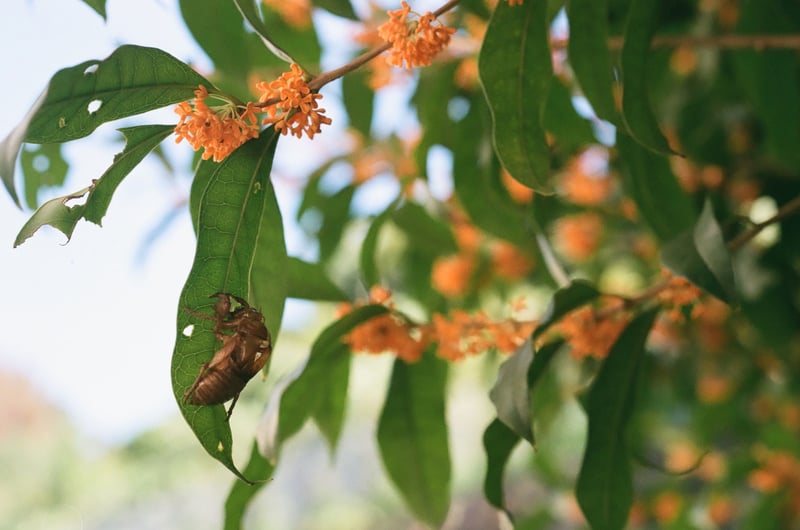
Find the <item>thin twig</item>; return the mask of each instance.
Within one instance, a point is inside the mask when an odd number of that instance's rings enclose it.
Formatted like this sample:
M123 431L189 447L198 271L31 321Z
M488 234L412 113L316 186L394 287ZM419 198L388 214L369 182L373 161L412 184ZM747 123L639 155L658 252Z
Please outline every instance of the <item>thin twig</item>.
M785 204L771 217L763 221L754 224L749 228L741 233L726 245L731 252L737 250L754 238L763 230L770 225L775 223L800 211L800 196L798 196Z

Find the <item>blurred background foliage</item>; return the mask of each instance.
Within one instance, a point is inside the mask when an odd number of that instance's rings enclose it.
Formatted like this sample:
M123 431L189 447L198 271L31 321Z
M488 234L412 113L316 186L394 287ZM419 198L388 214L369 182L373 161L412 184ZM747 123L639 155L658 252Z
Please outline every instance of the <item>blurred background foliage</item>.
M800 85L798 65L800 7L790 0L672 0L654 5L636 0L505 3L464 0L440 18L459 32L431 67L409 71L390 68L380 57L322 91L326 100L341 100L337 143L296 187L299 206L282 220L302 228L307 244L288 264L287 296L319 300L317 328L301 335L282 334L267 383L248 387L233 419L236 440L258 439L251 464L269 455L264 439L282 449L274 476L257 497L235 485L222 513L230 475L203 456L178 421L142 435L117 451L95 451L45 402L10 399L0 456L3 470L0 518L10 528L171 528L256 527L295 528L415 528L424 523L453 528L538 528L603 528L800 529L800 405L797 373L800 360L800 204ZM268 35L311 73L379 44L374 30L396 6L333 1L267 1L259 4ZM206 79L245 101L253 99L256 81L276 78L287 66L268 52L229 0L179 1L187 27L214 64ZM327 375L296 375L321 329L367 301L393 312L330 330L356 351L376 350L378 357L356 356ZM55 144L27 145L20 156L26 206L37 207L40 187L62 185L69 166ZM293 388L343 398L334 411L304 410L289 434L270 434L269 421L285 421ZM401 341L420 337L435 332L423 359L403 357ZM381 107L405 105L407 118L385 124ZM233 460L246 461L251 449L239 441ZM28 393L10 378L8 396ZM522 343L538 323L534 344ZM104 2L88 2L102 15ZM503 86L511 74L519 85ZM376 297L374 284L389 290Z

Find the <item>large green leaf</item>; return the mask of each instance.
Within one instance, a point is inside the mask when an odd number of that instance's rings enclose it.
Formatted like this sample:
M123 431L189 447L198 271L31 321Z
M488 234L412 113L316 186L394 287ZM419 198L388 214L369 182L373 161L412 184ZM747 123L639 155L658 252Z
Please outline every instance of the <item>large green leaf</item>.
M690 198L680 187L666 158L646 149L624 134L618 134L617 142L622 168L622 182L626 192L633 199L642 218L661 241L668 241L692 225L697 217Z
M365 69L361 69L349 73L342 78L342 96L343 102L347 111L351 127L355 129L367 139L370 135L374 110L374 106L375 94L368 84L369 75L369 71Z
M345 301L346 297L342 290L331 281L321 264L307 262L291 256L287 261L288 287L287 297L320 301Z
M441 220L433 217L425 208L416 203L407 201L394 211L392 215L392 222L407 234L413 245L433 255L449 254L457 252L458 248L450 226Z
M693 234L693 240L699 254L719 283L725 290L728 300L733 301L737 297L736 283L731 255L728 249L721 229L715 217L711 201L707 199L704 204L702 212L694 227Z
M532 341L528 340L506 361L500 366L497 379L489 395L497 411L497 418L514 431L516 435L528 441L532 445L536 445L533 430L533 411L531 405L533 387L562 345L560 341L548 344L543 347L538 351L534 351Z
M675 274L685 278L720 299L728 303L735 301L737 294L731 258L724 241L721 230L714 216L710 202L706 201L702 214L693 228L684 231L662 246L661 253L662 263Z
M214 63L217 70L222 73L222 78L215 76L215 82L227 89L229 85L235 85L236 93L242 97L251 97L248 75L255 67L267 65L284 65L283 61L278 61L270 54L264 52L264 47L257 35L242 30L242 15L230 0L180 0L180 7L183 20L194 38ZM207 15L214 12L213 18Z
M388 311L383 305L369 305L357 308L323 330L313 344L307 361L301 372L278 393L274 394L271 399L280 401L278 406L271 409L279 417L273 422L278 427L263 439L263 450L267 458L277 459L282 444L300 429L310 417L314 417L323 429L326 436L338 431L344 412L344 401L342 393L346 393L346 386L341 385L342 365L349 364L351 353L341 339L358 325L371 318ZM330 405L322 402L334 398L340 406L334 411Z
M622 111L625 124L632 137L642 145L657 152L668 154L673 153L666 139L659 128L655 114L651 106L647 80L647 65L650 52L650 42L659 25L662 3L649 0L632 0L630 6L626 23L623 48L621 57L623 88Z
M232 458L232 436L224 405L197 406L184 403L183 396L195 379L202 364L210 359L218 345L212 329L212 322L193 317L186 309L212 315L213 301L209 297L218 291L246 297L252 290L251 273L257 252L266 251L257 247L260 231L282 230L282 225L267 222L275 219L277 205L269 176L279 135L269 129L261 137L243 145L222 162L215 165L200 200L198 219L197 248L192 267L180 297L177 321L176 345L172 360L172 386L182 414L206 451L241 478L247 480L236 467ZM277 332L275 316L281 313L284 299L263 301L261 308L273 332ZM273 248L276 257L285 256L285 248ZM193 328L191 333L183 333L190 324Z
M25 136L31 121L37 113L47 98L47 90L45 90L37 99L33 105L28 111L22 120L0 143L0 176L4 186L14 202L20 207L20 204L14 180L17 156L24 142Z
M26 142L35 143L64 142L87 136L103 123L153 110L191 98L198 85L211 86L209 82L187 65L163 51L155 48L126 45L120 47L103 61L93 60L59 71L52 78L47 88L45 98L31 120L24 137Z
M453 147L453 175L456 197L474 224L488 233L522 246L530 245L530 238L525 230L526 223L518 205L514 204L506 191L501 189L498 174L499 169L494 163L489 138L481 134L490 124L485 112L485 103L476 98L471 101L469 112L458 125L458 135Z
M23 149L20 155L20 163L24 180L25 200L29 208L34 209L38 206L38 193L42 188L59 186L63 185L70 165L62 158L62 144L43 144L29 146Z
M504 2L499 2L487 28L479 57L479 72L486 98L492 111L494 143L497 154L507 171L519 181L541 193L553 193L550 175L550 154L546 141L542 118L552 76L552 62L548 41L547 6L545 2L537 1L514 7Z
M104 174L91 185L75 193L47 201L32 216L21 229L15 241L14 246L20 245L44 225L52 225L70 238L78 221L82 218L99 225L108 208L113 194L119 184L142 159L173 131L173 125L147 125L120 129L126 138L126 145L123 151L115 156L112 164ZM69 202L80 198L89 193L85 203L69 206Z
M240 480L235 480L228 494L224 508L224 530L241 530L247 507L255 496L267 482L274 470L274 465L262 456L259 451L258 444L254 442L251 449L250 458L242 474L252 479L255 483L249 484Z
M352 354L346 346L343 344L336 348L337 352L331 356L325 370L325 384L320 386L315 389L318 396L317 406L311 411L311 417L324 436L333 455L335 451L344 422Z
M377 438L382 460L389 476L416 517L435 527L439 527L445 520L450 502L450 477L451 469L445 413L445 387L447 375L447 363L427 353L419 363L408 364L399 359L395 361L390 385L378 425Z
M797 96L800 91L800 75L797 68L797 56L794 50L762 50L755 48L738 50L731 55L737 79L755 108L764 126L767 145L772 154L795 170L800 167L800 100ZM779 0L743 0L740 5L737 33L758 35L773 34L791 34L797 32L797 22L787 13L787 3Z
M245 19L259 36L266 47L278 58L288 63L297 63L292 56L282 49L274 40L262 19L255 0L233 0L235 5Z
M633 499L632 472L630 466L630 454L624 438L632 410L641 366L645 353L645 343L658 311L649 311L639 316L628 325L610 351L594 381L585 400L585 407L588 417L588 437L583 460L576 485L576 497L587 520L593 530L621 530L625 525Z
M513 450L519 442L521 438L502 421L496 417L486 429L483 436L483 443L487 458L487 465L483 488L486 499L494 506L503 511L511 518L511 515L504 503L504 496L503 479L506 464Z
M380 282L380 275L376 260L376 251L381 231L386 221L390 219L393 211L396 207L396 202L393 202L389 207L376 217L372 221L363 241L359 256L359 260L360 270L363 282L368 287L376 285Z
M584 148L587 144L594 143L595 139L594 132L589 121L580 116L573 105L571 93L565 85L558 81L554 81L551 85L543 118L544 127L554 138L554 149L559 149L569 154Z
M570 37L568 45L569 61L584 95L591 105L598 117L617 124L619 119L614 101L611 57L608 48L608 0L569 0L566 4L570 30Z

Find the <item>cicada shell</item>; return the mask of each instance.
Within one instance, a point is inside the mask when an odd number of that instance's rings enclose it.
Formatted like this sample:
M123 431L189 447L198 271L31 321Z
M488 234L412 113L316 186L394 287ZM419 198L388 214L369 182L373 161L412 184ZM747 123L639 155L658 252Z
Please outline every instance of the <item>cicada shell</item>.
M194 382L183 396L184 402L195 405L214 405L233 400L227 412L229 418L240 393L251 378L264 367L272 351L272 341L261 312L253 308L243 299L235 295L224 293L215 293L218 300L214 307L214 317L186 309L193 316L215 322L213 330L217 339L222 344L209 362L202 365ZM231 298L240 304L237 309L231 310L232 305Z

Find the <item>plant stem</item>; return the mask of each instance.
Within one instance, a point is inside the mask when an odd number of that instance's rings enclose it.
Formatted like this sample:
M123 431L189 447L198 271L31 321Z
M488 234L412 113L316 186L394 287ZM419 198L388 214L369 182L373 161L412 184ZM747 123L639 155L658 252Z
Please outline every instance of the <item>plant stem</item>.
M729 250L733 251L737 250L754 238L764 229L770 225L775 223L800 211L800 196L798 196L785 204L771 217L763 221L754 224L749 228L741 233L727 244Z

